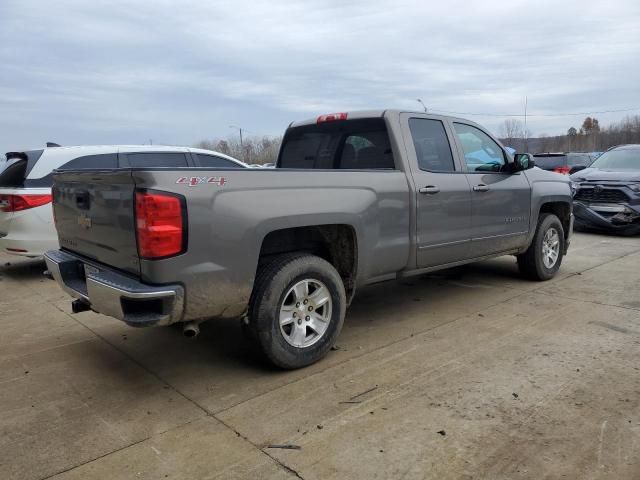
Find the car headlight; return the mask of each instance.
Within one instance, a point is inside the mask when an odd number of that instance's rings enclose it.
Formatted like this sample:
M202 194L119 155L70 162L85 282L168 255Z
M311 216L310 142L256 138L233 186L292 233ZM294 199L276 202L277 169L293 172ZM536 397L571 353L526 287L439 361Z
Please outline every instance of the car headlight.
M631 184L633 185L629 185L629 188L635 192L640 192L640 184Z

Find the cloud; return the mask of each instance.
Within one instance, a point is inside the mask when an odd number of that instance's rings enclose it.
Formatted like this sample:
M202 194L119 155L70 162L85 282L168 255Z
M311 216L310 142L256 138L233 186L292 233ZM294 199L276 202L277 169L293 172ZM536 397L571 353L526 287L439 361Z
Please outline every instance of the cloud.
M50 139L63 143L137 143L151 139L168 143L190 144L204 137L228 136L232 122L258 134L279 134L290 121L329 111L392 107L420 109L415 99L420 96L431 109L463 112L520 113L527 96L530 113L593 111L640 106L639 73L640 34L637 28L640 3L621 0L605 8L598 2L498 1L473 2L375 1L342 2L333 0L228 2L110 1L61 0L57 2L5 0L0 8L0 148L35 147ZM528 124L535 133L560 133L582 119L532 116ZM503 118L476 116L472 118L496 130ZM599 116L605 122L615 116Z

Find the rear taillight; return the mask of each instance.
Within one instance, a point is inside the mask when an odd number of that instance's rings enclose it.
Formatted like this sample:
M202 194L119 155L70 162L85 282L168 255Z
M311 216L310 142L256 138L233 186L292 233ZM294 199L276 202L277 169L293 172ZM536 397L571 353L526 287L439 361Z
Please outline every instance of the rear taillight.
M156 259L172 256L182 253L186 245L186 225L182 197L165 193L141 191L136 193L136 207L135 212L138 253L141 258Z
M342 113L334 113L322 115L317 118L317 124L319 124L332 121L347 120L348 113L344 112L340 112Z
M572 167L566 166L562 166L554 168L554 172L566 175L570 174L571 168Z
M0 211L7 212L13 212L25 210L47 204L52 201L52 194L4 194L0 196Z

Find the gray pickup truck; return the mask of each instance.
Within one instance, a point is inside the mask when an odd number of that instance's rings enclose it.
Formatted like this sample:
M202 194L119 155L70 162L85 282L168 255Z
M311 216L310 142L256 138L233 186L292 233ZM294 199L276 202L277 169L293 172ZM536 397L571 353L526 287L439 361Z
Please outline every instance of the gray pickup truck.
M312 363L324 356L339 336L347 308L358 287L505 255L516 255L521 272L530 278L544 281L555 276L568 249L573 222L571 186L568 177L534 168L529 155L510 156L484 128L464 119L394 110L331 114L291 124L285 134L275 169L242 169L126 168L97 171L66 171L54 175L53 208L61 249L47 252L45 259L53 277L74 299L74 312L91 309L134 326L182 324L186 335L197 335L199 323L212 318L240 318L248 335L272 362L283 368L298 368Z

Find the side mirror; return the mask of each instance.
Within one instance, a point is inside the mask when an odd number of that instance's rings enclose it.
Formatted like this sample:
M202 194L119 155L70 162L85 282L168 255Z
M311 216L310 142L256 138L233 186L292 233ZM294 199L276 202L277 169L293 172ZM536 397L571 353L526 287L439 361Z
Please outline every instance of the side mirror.
M515 171L520 171L530 169L534 167L535 163L531 154L525 153L518 153L514 155L514 163Z
M570 175L579 171L583 170L587 168L587 166L583 165L578 165L572 167L569 173Z

